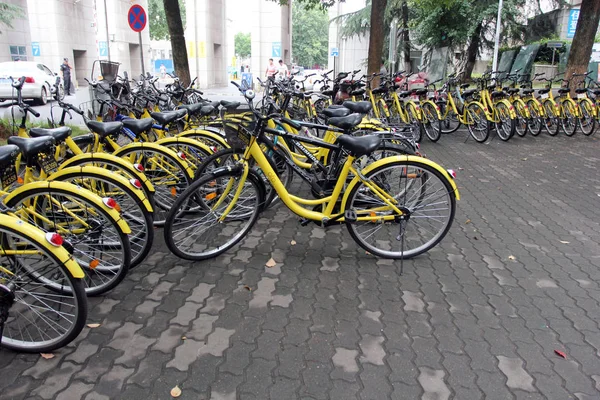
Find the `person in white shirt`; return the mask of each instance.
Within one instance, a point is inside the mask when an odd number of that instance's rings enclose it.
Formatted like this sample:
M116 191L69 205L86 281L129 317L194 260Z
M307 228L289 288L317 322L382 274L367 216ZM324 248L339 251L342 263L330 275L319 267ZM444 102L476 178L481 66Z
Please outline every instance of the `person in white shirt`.
M283 59L282 61L280 58L279 63L277 76L278 80L281 80L289 76L289 71L286 64L283 63Z

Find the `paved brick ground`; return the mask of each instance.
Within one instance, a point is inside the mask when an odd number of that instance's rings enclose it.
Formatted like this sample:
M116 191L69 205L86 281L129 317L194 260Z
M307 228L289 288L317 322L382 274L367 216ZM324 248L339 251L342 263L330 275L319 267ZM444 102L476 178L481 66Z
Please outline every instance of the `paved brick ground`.
M200 263L184 262L170 255L159 237L154 254L107 297L91 299L90 322L102 324L97 329L86 328L78 339L51 359L0 350L0 398L5 399L168 399L170 388L180 385L183 399L461 399L600 399L600 224L600 144L596 138L540 136L482 145L464 141L465 132L443 137L438 144L424 143L423 149L433 159L458 171L462 198L454 226L442 244L428 254L405 263L405 274L400 276L398 263L375 259L356 247L344 228L333 228L326 232L313 225L301 227L285 208L268 212L242 244L216 260ZM273 256L278 266L268 269L264 263ZM554 354L555 348L568 354L566 360Z

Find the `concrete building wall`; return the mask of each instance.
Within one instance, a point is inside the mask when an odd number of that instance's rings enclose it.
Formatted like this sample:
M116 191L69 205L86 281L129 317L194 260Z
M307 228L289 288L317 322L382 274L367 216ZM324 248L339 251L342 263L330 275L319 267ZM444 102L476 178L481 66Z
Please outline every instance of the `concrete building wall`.
M188 51L188 57L192 79L198 76L198 86L204 88L223 86L227 84L227 78L228 52L226 14L226 0L186 0L186 7L187 13L185 34Z
M247 0L249 12L249 24L251 24L251 39L252 43L251 70L254 77L265 77L265 72L267 68L269 59L273 58L276 64L279 59L283 59L286 64L291 64L291 10L290 6L281 6L274 2L266 0Z
M335 69L335 73L353 71L351 70L361 69L362 73L366 73L367 67L369 35L348 37L343 36L340 31L338 23L332 22L329 29L328 69ZM345 2L339 2L329 9L329 19L331 20L338 16L357 11L365 6L365 0L348 0ZM339 57L331 57L331 51L333 48L337 48L339 52Z
M64 57L68 58L74 69L74 79L80 85L85 85L84 77L90 79L93 62L98 59L108 59L108 56L99 56L98 41L108 42L111 61L121 62L120 73L127 71L131 77L142 73L138 34L131 30L127 21L127 13L132 4L139 4L147 9L147 0L106 0L108 23L108 37L107 37L104 0L27 0L29 22L31 35L28 45L28 51L31 52L31 42L38 42L40 46L40 56L31 58L44 64L57 73ZM142 34L145 64L149 66L150 57L149 50L149 29L147 25Z
M3 0L7 3L23 7L25 16L12 21L12 29L5 26L0 27L2 34L0 34L0 62L11 61L19 52L26 54L20 54L21 59L33 60L32 55L30 30L29 21L27 17L27 0Z

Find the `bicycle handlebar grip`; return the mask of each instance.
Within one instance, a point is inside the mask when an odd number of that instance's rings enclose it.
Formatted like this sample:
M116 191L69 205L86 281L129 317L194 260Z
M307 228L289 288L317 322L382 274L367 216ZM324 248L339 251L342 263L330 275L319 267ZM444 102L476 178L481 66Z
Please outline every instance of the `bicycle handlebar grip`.
M30 107L28 106L26 106L25 109L27 111L34 115L37 118L39 118L41 114Z
M69 109L74 111L75 112L80 115L82 115L84 114L82 110L77 107L73 105L69 104Z
M231 83L239 89L241 90L241 89L240 85L236 82L235 81L231 81ZM257 80L258 78L260 82L260 80L258 77Z

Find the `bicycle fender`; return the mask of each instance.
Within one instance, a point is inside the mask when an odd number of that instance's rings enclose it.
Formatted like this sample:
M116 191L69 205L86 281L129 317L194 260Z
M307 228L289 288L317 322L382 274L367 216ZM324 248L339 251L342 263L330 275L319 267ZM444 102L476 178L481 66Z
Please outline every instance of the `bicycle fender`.
M442 119L439 105L435 104L433 101L429 100L425 100L422 102L421 109L423 104L430 104L436 111L437 116L438 120L440 120Z
M516 112L513 105L507 100L505 99L498 101L502 103L503 103L508 107L510 114L511 119L516 119L517 117Z
M454 180L447 171L443 169L440 165L428 159L422 157L410 155L402 156L398 155L384 158L370 164L360 172L364 175L366 175L371 171L384 165L402 161L408 161L413 162L416 164L424 164L434 168L442 174L447 180L449 182L456 199L460 201L460 197L458 189ZM352 190L361 180L355 176L345 190L340 210L344 210L346 205L348 195Z
M217 133L208 130L196 129L187 130L177 135L179 137L187 137L200 136L204 136L220 143L223 148L228 148L230 147L223 136Z
M43 231L36 227L12 215L0 214L0 225L11 229L18 232L22 232L24 235L32 238L51 253L55 255L58 259L68 270L72 277L81 279L85 277L85 274L77 262L67 250L63 246L56 247L48 242Z
M168 148L155 143L147 142L134 142L136 143L131 143L116 150L113 154L118 157L121 157L121 154L123 154L130 149L149 149L169 155L180 162L183 166L189 177L192 179L194 178L194 173L192 169L186 161L177 156L175 152Z
M170 144L176 143L187 144L191 146L198 146L205 151L210 155L215 152L205 144L196 140L190 138L182 137L176 136L178 137L170 137L161 139L153 143L161 145Z
M12 191L4 198L4 203L9 207L13 207L16 197L27 191L37 189L59 189L68 192L79 193L95 206L106 211L112 219L116 222L123 233L130 234L131 230L126 221L121 217L119 212L106 206L101 198L97 195L83 188L67 182L55 181L41 181L37 182L34 182L23 185Z
M132 182L120 175L112 173L107 173L107 171L99 167L87 166L80 166L76 167L71 167L62 169L54 173L47 178L48 182L53 180L60 181L70 174L76 174L80 172L94 174L102 176L110 175L110 178L131 189L138 199L143 205L147 212L154 212L153 208L144 193L144 191L134 186Z
M124 170L132 176L138 179L144 186L148 192L155 193L155 188L151 182L144 173L139 171L129 162L112 154L104 153L84 153L86 154L81 154L68 159L59 166L59 170L84 164L91 161L100 163L104 162L118 165Z

